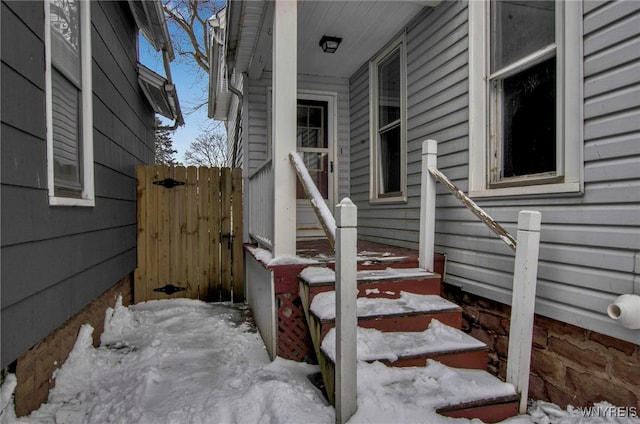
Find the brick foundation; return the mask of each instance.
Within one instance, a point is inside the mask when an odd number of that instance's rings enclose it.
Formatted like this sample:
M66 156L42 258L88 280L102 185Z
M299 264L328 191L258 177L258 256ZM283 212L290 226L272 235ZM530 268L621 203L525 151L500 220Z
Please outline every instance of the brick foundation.
M15 372L17 380L17 385L15 393L15 411L17 416L24 416L29 414L47 400L49 389L55 385L52 375L55 370L61 366L68 356L75 343L80 326L87 323L94 327L93 338L95 347L99 345L104 326L104 318L107 307L114 307L117 295L122 295L124 305L129 305L133 299L133 275L127 275L110 289L97 298L43 340L19 357L15 363Z
M536 315L534 323L533 344L529 390L529 398L552 402L564 408L570 405L577 407L590 406L595 402L606 401L618 406L640 408L640 346L545 317ZM467 293L445 283L443 287L443 296L463 307L463 330L489 345L489 371L504 379L506 372L510 318L510 306Z

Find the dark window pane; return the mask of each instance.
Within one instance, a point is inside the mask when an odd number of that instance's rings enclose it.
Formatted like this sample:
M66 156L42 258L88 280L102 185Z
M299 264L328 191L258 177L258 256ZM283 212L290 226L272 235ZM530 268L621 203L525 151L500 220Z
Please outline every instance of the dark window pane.
M65 76L77 86L81 88L80 68L81 70L80 53L80 26L79 3L73 0L55 0L50 3L51 50L51 57L53 65L57 67Z
M79 146L80 134L80 91L59 72L52 70L52 103L54 174L56 186L75 189L81 189L80 168L80 150Z
M378 87L379 121L378 126L381 128L399 119L400 119L400 100L401 96L400 65L400 50L396 50L392 55L381 62L378 68Z
M524 57L555 42L555 1L507 1L491 1L491 72L495 72L500 69L511 64Z
M298 127L297 130L297 146L300 147L306 147L308 144L308 136L306 127Z
M400 126L398 125L380 134L380 170L381 194L398 193L401 191L401 163Z
M308 112L307 107L298 105L297 108L297 126L300 127L306 127L308 124Z
M308 108L309 118L309 126L312 127L318 128L322 127L323 121L323 109L319 107L310 107Z
M556 83L555 72L556 62L554 58L535 66L503 81L503 176L508 177L556 171Z

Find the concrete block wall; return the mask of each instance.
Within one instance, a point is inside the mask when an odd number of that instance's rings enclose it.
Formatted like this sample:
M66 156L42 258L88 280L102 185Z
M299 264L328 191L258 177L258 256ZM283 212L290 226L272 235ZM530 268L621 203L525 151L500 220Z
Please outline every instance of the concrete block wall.
M564 408L570 405L577 407L588 407L599 401L606 401L620 407L632 407L640 411L640 346L555 320L535 315L529 393L529 398L552 402ZM489 371L505 380L508 351L508 342L511 306L463 292L459 288L443 283L443 296L463 307L463 330L489 345Z
M98 346L100 342L100 336L103 332L105 312L108 307L114 307L118 295L122 295L124 305L130 305L133 300L133 276L129 274L116 283L113 287L94 300L60 327L26 352L6 371L15 373L17 380L17 385L15 395L15 408L17 416L24 416L29 414L47 400L49 389L55 385L53 374L64 362L74 345L81 325L88 323L94 327L93 338L94 346Z

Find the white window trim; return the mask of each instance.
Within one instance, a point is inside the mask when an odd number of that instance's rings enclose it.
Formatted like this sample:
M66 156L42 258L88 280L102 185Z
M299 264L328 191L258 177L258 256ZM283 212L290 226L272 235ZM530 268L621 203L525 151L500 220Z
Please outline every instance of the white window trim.
M403 203L407 202L407 131L407 68L406 45L406 33L402 33L399 37L394 40L376 55L369 63L369 117L370 161L369 165L370 173L370 192L369 201L373 204ZM399 48L400 50L400 75L401 81L400 116L400 138L401 159L400 182L401 196L379 196L379 173L378 162L379 148L378 125L378 64Z
M489 125L489 47L488 41L489 27L489 1L469 1L469 193L471 197L482 197L549 194L560 193L582 193L584 184L583 171L583 81L582 1L557 1L557 47L556 56L558 73L556 77L558 86L557 97L558 106L557 117L558 162L557 175L562 177L562 181L554 184L538 184L513 187L489 188L487 164L490 152L488 131Z
M82 88L81 92L82 112L82 156L83 188L80 198L55 196L53 137L52 84L51 80L52 76L50 13L49 3L45 1L44 5L45 27L45 77L46 107L47 143L47 169L49 204L56 206L78 206L95 207L94 180L93 145L92 70L91 29L91 18L90 1L82 1L80 9L81 19L80 33L81 37L81 68Z

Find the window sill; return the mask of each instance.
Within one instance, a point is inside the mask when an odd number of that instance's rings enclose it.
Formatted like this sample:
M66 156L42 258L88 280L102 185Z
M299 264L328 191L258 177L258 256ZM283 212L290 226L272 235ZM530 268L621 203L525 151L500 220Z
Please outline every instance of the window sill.
M374 205L379 204L385 205L388 204L406 204L408 199L404 196L399 196L397 197L391 197L371 198L369 199L369 203Z
M67 206L71 207L75 206L82 207L95 207L95 198L86 199L63 197L49 196L49 206Z
M468 195L472 198L483 198L494 197L517 196L542 195L553 194L560 194L564 193L571 194L578 194L582 192L581 183L546 184L514 187L508 187L491 189L475 190L471 190Z

